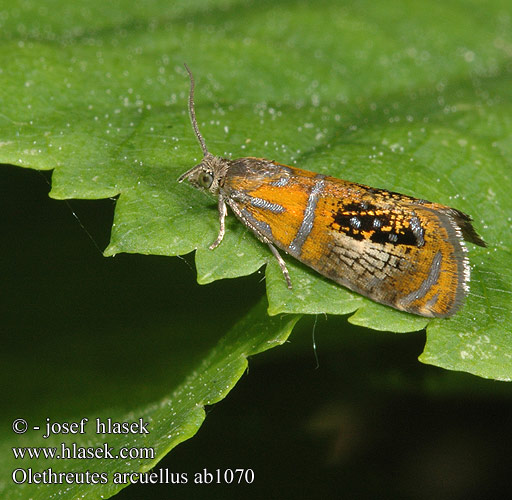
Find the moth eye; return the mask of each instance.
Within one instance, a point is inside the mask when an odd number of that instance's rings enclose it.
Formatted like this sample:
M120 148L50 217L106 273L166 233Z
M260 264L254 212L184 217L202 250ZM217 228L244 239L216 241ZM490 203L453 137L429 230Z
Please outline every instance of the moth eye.
M201 186L208 189L211 185L213 181L213 177L210 173L206 172L204 172L200 174L198 181Z

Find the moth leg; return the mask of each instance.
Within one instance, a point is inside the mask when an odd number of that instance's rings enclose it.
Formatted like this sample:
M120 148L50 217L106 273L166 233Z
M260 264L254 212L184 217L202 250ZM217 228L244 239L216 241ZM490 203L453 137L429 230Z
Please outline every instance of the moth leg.
M277 260L287 283L287 287L292 290L292 285L288 270L284 261L278 251L272 243L268 243L268 245L271 251Z
M227 209L226 204L223 197L219 194L218 202L219 220L220 225L217 239L209 246L209 249L212 250L216 248L222 241L225 234L225 218L227 214Z
M227 199L231 209L240 220L249 228L253 231L258 239L269 246L270 249L277 261L285 278L288 288L292 290L292 285L287 266L276 248L269 239L260 229L257 225L252 222L250 218L245 215L240 209L236 203L228 197ZM219 198L219 213L222 213L221 204L221 198ZM222 201L224 213L226 211L226 204ZM223 233L222 227L223 225L223 217L221 217L221 232ZM220 239L220 232L219 237Z

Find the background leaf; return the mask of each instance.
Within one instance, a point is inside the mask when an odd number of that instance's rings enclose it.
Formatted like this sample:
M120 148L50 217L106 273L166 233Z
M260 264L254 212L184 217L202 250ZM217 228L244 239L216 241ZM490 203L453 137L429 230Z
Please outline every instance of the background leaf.
M250 485L217 484L213 487L192 484L136 484L119 492L116 498L196 498L238 497L241 491L250 499L264 498L286 486L285 498L336 494L342 486L368 497L377 497L384 487L390 498L421 491L467 495L498 491L509 482L508 458L512 436L508 419L511 409L510 386L416 363L425 341L424 334L393 336L348 324L344 316L316 316L315 321L302 319L287 343L260 356L251 357L250 367L222 403L206 408L208 419L194 438L173 449L153 470L187 474L192 479L197 472L223 470L239 466L254 469L255 481ZM0 199L0 211L4 216L2 256L2 360L0 367L3 400L0 407L2 460L0 466L3 498L25 498L27 490L11 486L12 445L42 445L39 432L29 432L17 440L10 429L14 419L24 417L30 424L43 423L47 417L57 422L76 420L85 416L127 418L149 412L198 367L203 358L264 293L265 285L258 273L235 280L219 280L203 288L194 283L195 272L179 259L124 254L107 260L92 245L66 205L48 198L45 178L32 171L7 166L1 170L1 184L10 188ZM114 205L111 200L71 202L71 207L101 246L106 239ZM41 471L50 463L17 460L14 466ZM81 492L98 497L106 491L92 484ZM81 471L81 460L57 466ZM126 462L115 460L108 468L126 469ZM70 446L77 436L62 436L62 442ZM60 496L74 498L63 485ZM85 436L96 442L93 431ZM47 498L50 487L39 494Z
M201 362L194 367L183 349L174 349L174 356L169 357L168 363L190 367L187 376L180 380L178 373L176 384L165 398L143 408L138 408L124 414L111 410L105 415L91 415L86 426L86 433L73 436L73 442L77 448L101 448L106 441L115 458L51 460L44 458L30 460L30 470L43 471L50 469L54 474L67 473L83 478L88 471L105 474L105 485L96 477L93 487L82 479L75 479L66 489L65 494L70 498L107 498L130 483L122 474L150 473L161 458L177 445L195 434L205 418L204 406L214 404L225 397L247 368L247 358L284 342L298 319L298 316L289 316L284 320L269 317L264 313L266 302L262 301L231 329L217 345L204 352ZM23 485L1 483L2 495L14 498L59 498L62 493L62 483L58 481L50 486L44 483L33 485L24 479L26 472L21 470L14 475ZM8 443L11 447L35 446L56 447L60 455L63 436L57 433L45 439L40 438L47 433L46 423L35 419L30 421L30 428L37 423L42 429L36 441L23 435L15 442ZM97 418L108 428L108 418L113 422L145 422L147 433L95 434ZM147 457L122 460L116 455L124 449L143 449L142 453L153 453ZM20 462L4 456L3 470L16 470Z
M512 377L510 330L512 204L510 197L512 30L508 2L438 2L423 4L318 1L314 2L185 1L39 2L12 2L0 9L0 162L38 170L53 170L51 196L58 199L117 197L108 255L127 253L183 255L196 249L198 280L202 283L251 274L268 262L265 274L270 313L354 314L349 321L369 328L402 332L424 329L427 321L386 308L323 280L311 271L287 258L295 290L289 292L269 251L230 216L226 238L214 253L206 249L217 234L218 218L214 201L175 180L201 158L200 151L192 132L186 110L188 83L182 63L187 61L197 79L196 109L202 132L212 153L235 157L255 154L320 172L445 203L471 214L489 249L469 247L473 270L471 294L464 309L452 319L428 321L426 347L421 361L506 381ZM74 395L77 384L105 389L90 408L106 408L112 397L124 411L159 401L169 388L192 368L188 359L167 374L165 360L168 318L158 326L137 323L156 318L138 305L145 298L170 306L177 318L172 332L206 332L210 348L229 325L225 310L240 318L248 312L243 299L261 290L255 279L205 291L183 292L178 285L191 277L167 272L164 264L158 271L167 278L169 288L152 295L152 267L126 281L126 274L114 277L135 294L125 306L126 323L110 322L111 297L121 293L97 277L78 274L82 261L73 259L78 249L52 237L70 259L68 267L56 258L57 248L51 245L36 258L17 245L18 232L8 240L16 248L5 261L7 331L35 335L40 346L52 338L45 355L60 354L21 392L12 380L8 393L38 396L51 379L68 397L50 398L46 410L54 416L83 413L95 396L92 389L85 400ZM120 344L132 338L149 337L161 347L140 359L152 367L150 382L131 382L131 390L115 390L120 371L116 363L98 378L91 367L74 372L64 348L70 335L86 360L96 359L99 350L87 352L88 338L97 335L111 342L103 360L110 364ZM40 292L35 277L43 266L64 290ZM351 325L331 321L328 327L339 330L333 345L345 345ZM216 311L194 329L186 322L198 311ZM20 356L13 341L6 355L5 374ZM12 396L15 408L33 414L34 405ZM33 245L45 238L35 223L30 229ZM197 361L199 353L191 339L190 356ZM42 301L46 294L60 297L57 303ZM26 216L37 222L37 207ZM103 309L96 295L110 305ZM27 340L25 354L35 347ZM101 208L110 214L109 201Z

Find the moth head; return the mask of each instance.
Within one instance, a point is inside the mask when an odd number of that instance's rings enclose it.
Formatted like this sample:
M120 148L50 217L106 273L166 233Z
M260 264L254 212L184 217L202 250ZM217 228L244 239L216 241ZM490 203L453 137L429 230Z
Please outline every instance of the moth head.
M205 191L207 191L218 196L219 190L222 186L225 175L229 165L229 160L214 156L208 152L200 163L186 172L179 177L178 182L181 182L186 179L196 188Z

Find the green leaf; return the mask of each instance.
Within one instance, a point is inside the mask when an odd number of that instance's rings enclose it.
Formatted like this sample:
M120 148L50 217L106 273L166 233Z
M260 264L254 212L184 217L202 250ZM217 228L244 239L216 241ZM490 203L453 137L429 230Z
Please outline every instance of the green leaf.
M119 480L123 473L134 474L134 483L138 473L151 471L162 458L177 445L195 434L205 418L205 406L214 404L224 398L248 368L247 358L285 342L300 316L270 317L265 314L266 300L261 300L245 317L232 327L215 346L203 351L201 358L195 362L198 346L203 348L200 341L196 340L196 350L185 350L180 345L190 333L183 327L181 335L174 335L173 340L175 344L174 355L168 358L168 366L178 366L187 370L183 376L177 375L175 385L168 387L169 393L159 401L155 401L126 413L111 409L103 414L90 415L84 428L85 434L77 434L65 441L67 447L72 448L71 442L76 443L77 448L100 448L107 442L115 456L124 447L135 449L147 448L146 453L155 453L149 458L125 460L115 459L69 459L65 460L35 459L14 460L10 454L3 453L2 470L11 472L17 469L30 469L37 473L50 470L55 474L68 473L78 479L88 471L105 473L106 484L83 484L83 480L77 479L65 487L65 498L108 498L130 483L129 475ZM62 497L62 484L13 484L10 479L0 482L0 495L4 498L23 498L46 499ZM3 440L3 450L9 450L13 447L57 447L57 452L61 454L61 444L68 436L54 435L47 439L41 439L46 430L44 419L35 417L29 421L31 425L40 424L41 431ZM96 435L96 417L106 424L109 417L113 422L138 422L142 418L149 433ZM83 416L53 415L52 422L80 422ZM25 475L21 470L15 474L20 482Z
M142 395L147 387L120 391L129 401L130 412L103 410L104 414L122 420L143 414L155 425L149 441L139 441L158 450L153 462L101 463L100 470L148 470L171 448L196 432L204 417L203 406L221 399L246 368L246 357L283 342L299 314L352 314L350 322L378 330L409 332L427 328L427 343L420 361L501 381L512 379L512 342L510 338L512 286L512 208L510 175L512 148L512 27L508 0L412 3L359 1L269 2L191 0L132 2L126 0L77 2L20 0L0 9L0 162L38 170L53 170L51 196L57 199L118 197L108 255L125 252L171 256L195 251L199 283L252 274L265 265L269 318L260 303L212 350L211 326L209 340L187 339L187 321L176 327L170 341L186 344L169 362L171 395L151 405ZM476 227L490 246L485 250L468 244L472 270L471 292L464 308L452 319L431 321L389 309L331 283L287 257L294 289L288 290L273 256L233 217L228 218L226 238L214 252L207 249L219 231L216 202L175 179L202 158L190 125L187 112L188 79L182 63L187 62L196 76L196 109L202 132L212 153L225 156L262 156L323 173L448 204L473 215ZM110 484L106 487L38 488L33 497L109 496L118 489ZM2 497L26 497L25 490L1 479ZM81 387L67 361L62 361L63 376L74 390ZM192 299L184 317L196 315L197 301ZM85 470L88 462L82 462L72 470ZM61 461L54 466L70 469L69 463ZM6 446L15 443L10 436L2 440ZM34 445L27 437L16 444ZM81 399L74 410L81 416Z
M201 130L212 153L234 157L254 155L451 205L472 215L489 248L468 247L473 273L470 295L464 308L453 319L428 321L426 348L421 361L504 381L512 378L511 306L511 160L512 110L511 63L512 28L507 1L417 3L405 12L401 1L340 3L333 0L303 3L226 1L137 2L39 2L27 0L1 12L0 91L0 162L41 170L53 169L51 196L58 199L118 197L108 255L124 252L178 256L195 250L199 283L251 274L265 264L269 313L352 313L351 322L371 328L401 332L424 329L427 320L391 310L341 288L287 258L294 288L289 292L269 251L230 216L224 243L214 251L207 250L218 231L216 202L175 180L200 159L201 153L189 124L186 107L188 81L182 63L186 60L196 76L196 109Z

